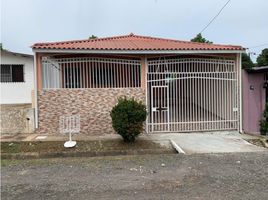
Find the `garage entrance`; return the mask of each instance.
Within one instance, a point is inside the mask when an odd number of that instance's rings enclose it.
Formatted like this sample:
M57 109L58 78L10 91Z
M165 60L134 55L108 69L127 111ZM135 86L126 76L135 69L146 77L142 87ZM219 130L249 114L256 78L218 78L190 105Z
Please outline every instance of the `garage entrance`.
M147 85L147 102L149 114L147 126L148 132L185 132L202 131L225 130L234 130L238 128L238 80L238 76L235 61L220 58L215 59L195 58L180 58L172 59L160 58L158 59L148 60Z

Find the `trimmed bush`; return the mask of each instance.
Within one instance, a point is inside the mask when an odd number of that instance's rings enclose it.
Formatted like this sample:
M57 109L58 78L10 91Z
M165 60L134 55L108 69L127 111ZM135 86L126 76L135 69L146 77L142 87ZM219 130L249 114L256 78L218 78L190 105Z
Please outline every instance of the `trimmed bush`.
M112 125L117 134L121 135L124 140L124 141L129 143L134 142L137 136L142 132L143 128L143 124L146 119L147 112L146 111L146 106L141 102L136 101L134 98L128 99L124 97L125 98L119 98L118 101L117 105L115 105L110 113L110 115L112 119Z

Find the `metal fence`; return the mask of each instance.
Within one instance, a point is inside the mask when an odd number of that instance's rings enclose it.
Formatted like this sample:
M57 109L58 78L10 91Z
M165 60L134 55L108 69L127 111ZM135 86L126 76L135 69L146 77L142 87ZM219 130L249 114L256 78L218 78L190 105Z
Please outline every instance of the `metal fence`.
M236 67L234 60L216 59L184 58L182 59L175 59L153 60L148 60L147 85L147 101L149 112L149 116L147 126L149 132L180 132L201 131L238 129L238 91L237 89L238 79Z
M42 75L43 89L71 88L115 88L136 87L140 87L141 77L141 64L140 60L121 59L103 58L81 57L77 58L64 58L60 59L44 58L42 61Z

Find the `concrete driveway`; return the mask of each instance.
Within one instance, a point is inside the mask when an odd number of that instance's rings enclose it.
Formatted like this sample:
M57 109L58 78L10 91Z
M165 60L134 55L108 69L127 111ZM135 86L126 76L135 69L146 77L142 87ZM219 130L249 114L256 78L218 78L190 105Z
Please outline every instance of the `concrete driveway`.
M154 140L161 142L161 140L167 139L173 141L174 145L181 149L181 150L187 154L202 153L225 153L246 152L250 152L267 151L267 149L251 144L244 139L252 136L245 135L234 131L235 132L217 132L209 133L211 132L203 133L167 133L151 135Z

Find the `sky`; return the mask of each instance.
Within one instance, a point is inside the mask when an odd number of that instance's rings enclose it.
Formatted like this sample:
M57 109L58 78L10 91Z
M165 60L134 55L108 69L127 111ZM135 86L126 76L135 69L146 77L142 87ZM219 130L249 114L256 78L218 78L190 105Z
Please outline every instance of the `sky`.
M12 51L32 54L30 46L35 43L40 42L86 39L91 35L95 35L99 37L103 37L119 35L125 35L131 33L141 35L175 39L182 40L190 40L203 29L228 0L1 0L1 42L4 48ZM242 45L244 47L252 47L267 44L263 46L249 49L249 51L259 54L263 48L268 48L268 0L231 0L214 22L202 33L204 37L215 43L224 44ZM252 59L255 60L257 55L252 55Z

